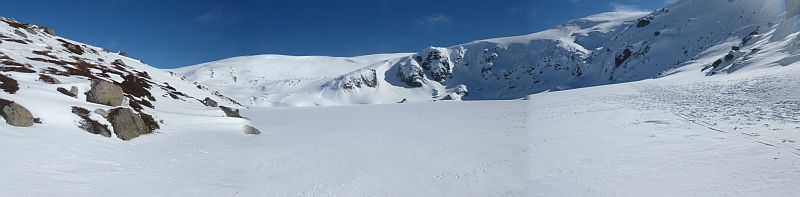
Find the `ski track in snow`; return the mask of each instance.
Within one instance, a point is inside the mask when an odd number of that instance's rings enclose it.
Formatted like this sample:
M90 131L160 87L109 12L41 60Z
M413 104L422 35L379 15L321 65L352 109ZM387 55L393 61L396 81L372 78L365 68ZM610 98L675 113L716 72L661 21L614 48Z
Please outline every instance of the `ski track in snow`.
M800 138L800 95L796 88L800 86L800 81L797 76L792 77L789 73L770 76L736 80L723 83L714 81L675 86L666 85L650 85L641 87L641 89L651 102L639 103L668 110L676 115L688 121L715 131L729 134L733 137L739 137L748 139L756 143L781 149L796 156L800 157L800 146L797 142Z

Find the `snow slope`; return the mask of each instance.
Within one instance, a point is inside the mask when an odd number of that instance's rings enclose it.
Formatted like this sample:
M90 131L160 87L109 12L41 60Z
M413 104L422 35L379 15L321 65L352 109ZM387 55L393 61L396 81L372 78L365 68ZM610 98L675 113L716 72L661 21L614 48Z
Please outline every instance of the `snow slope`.
M793 40L800 28L789 23L796 23L796 19L786 19L784 0L749 1L705 0L680 0L652 13L634 12L615 12L598 14L572 21L550 30L521 36L482 40L446 48L430 47L412 55L380 61L349 73L340 73L340 77L319 79L313 82L296 82L302 80L290 80L261 89L244 86L223 86L201 80L197 81L214 89L246 89L237 99L262 97L261 102L249 102L255 106L300 106L393 103L404 101L413 102L443 100L479 100L516 99L536 93L634 81L664 76L678 72L695 72L699 70L709 75L789 64L798 58L764 60L775 54L775 50L790 50L776 53L788 54L797 50ZM189 68L177 73L190 79L201 78ZM240 69L259 68L243 64ZM282 75L278 69L268 75ZM765 66L754 62L769 62ZM243 69L237 73L246 73Z
M129 142L104 140L44 129L21 132L0 132L0 150L16 150L0 152L0 191L9 196L316 196L763 196L790 197L800 192L796 185L800 184L800 116L797 109L800 98L800 66L764 68L761 72L746 72L700 78L691 73L676 74L672 77L532 95L523 100L421 103L298 108L258 108L244 112L260 127L270 129L258 138L225 131L211 118L191 122L192 131L176 130Z
M187 81L194 81L196 85L201 85L206 89L218 90L223 94L231 97L246 105L257 106L268 106L275 105L270 101L286 96L285 93L300 91L303 87L321 80L328 80L384 60L411 55L409 54L381 54L355 57L332 57L310 56L298 57L278 55L262 55L237 57L171 70L171 72L178 73Z
M243 125L250 124L248 120L237 118L229 118L218 108L206 107L200 100L210 98L216 100L219 104L236 108L242 108L237 103L219 94L201 89L165 71L152 67L137 60L93 46L45 33L44 29L35 25L24 24L10 19L3 18L0 22L0 74L10 81L3 81L1 87L14 87L0 91L0 99L10 100L27 108L35 117L40 119L42 123L29 128L19 128L11 126L2 121L0 128L5 134L35 132L45 135L53 134L45 131L61 133L66 136L99 137L81 129L84 119L74 113L76 107L88 110L90 119L108 126L109 130L114 131L109 122L98 113L93 112L98 109L109 110L115 107L87 102L85 91L89 91L92 79L104 80L123 87L125 101L121 107L132 109L139 113L151 115L161 129L155 132L171 132L188 129L178 126L185 123L203 119L237 127L236 132L241 134ZM62 87L65 92L75 86L78 91L74 98L57 90ZM219 126L225 128L230 126Z

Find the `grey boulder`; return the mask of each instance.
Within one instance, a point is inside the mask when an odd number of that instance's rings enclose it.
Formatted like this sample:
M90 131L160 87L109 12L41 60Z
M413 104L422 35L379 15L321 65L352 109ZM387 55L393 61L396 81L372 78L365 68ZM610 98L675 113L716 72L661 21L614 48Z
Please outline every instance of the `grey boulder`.
M34 118L32 114L29 110L22 106L13 102L11 102L4 105L0 106L0 114L6 121L10 125L18 127L28 127L33 126L34 122Z
M126 108L116 108L109 111L108 118L112 125L114 132L119 139L125 140L129 140L151 132L140 115L135 113L133 110Z
M243 127L244 133L250 135L257 135L261 134L261 131L254 127L252 126L246 125L244 126Z
M119 106L123 104L124 98L124 94L122 88L117 85L107 81L97 79L93 79L91 83L91 89L86 93L87 99L86 97L87 102L111 106Z

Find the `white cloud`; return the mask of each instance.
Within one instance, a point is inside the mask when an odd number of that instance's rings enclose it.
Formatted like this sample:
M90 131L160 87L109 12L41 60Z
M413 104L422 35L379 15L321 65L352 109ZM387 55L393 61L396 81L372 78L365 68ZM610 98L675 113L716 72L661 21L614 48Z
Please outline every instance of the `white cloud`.
M453 19L443 14L431 14L420 20L417 20L416 23L429 31L432 31L437 28L441 26L448 26L453 24Z
M611 5L614 11L619 12L636 12L647 11L634 5L632 5L624 4L616 2L612 2Z

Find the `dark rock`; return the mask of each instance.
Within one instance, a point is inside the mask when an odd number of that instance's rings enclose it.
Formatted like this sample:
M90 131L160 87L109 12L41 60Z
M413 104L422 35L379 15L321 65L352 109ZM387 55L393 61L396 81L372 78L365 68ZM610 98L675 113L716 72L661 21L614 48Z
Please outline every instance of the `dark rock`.
M214 107L218 107L218 103L212 99L208 97L207 97L202 101L205 106Z
M121 56L128 57L128 53L123 51L120 51L119 54Z
M718 60L714 62L713 61L712 67L715 68L719 67L722 63L722 59L720 59Z
M726 61L730 61L734 59L735 57L736 56L732 53L729 53L724 57Z
M625 49L622 54L619 54L615 59L615 64L617 67L621 65L631 57L632 53L633 52L629 49Z
M220 109L225 113L227 117L231 117L242 118L242 117L240 114L240 113L239 109L235 109L224 106L219 106Z
M18 29L14 30L14 32L15 34L24 38L28 38L28 36L23 32Z
M34 118L32 114L29 110L22 106L12 101L4 100L0 102L0 114L6 121L10 125L18 127L28 127L33 126L34 122Z
M256 128L252 127L254 126L245 125L243 128L245 134L252 135L257 135L261 134L261 131Z
M641 28L644 27L648 26L652 21L648 19L639 19L637 25L637 27Z
M119 139L125 140L129 140L151 132L140 115L135 113L133 110L126 108L117 108L110 110L108 118L114 128L114 132Z
M110 82L98 79L93 79L91 84L91 88L86 94L87 98L87 102L89 102L111 106L119 106L123 103L124 99L124 94L121 87Z

